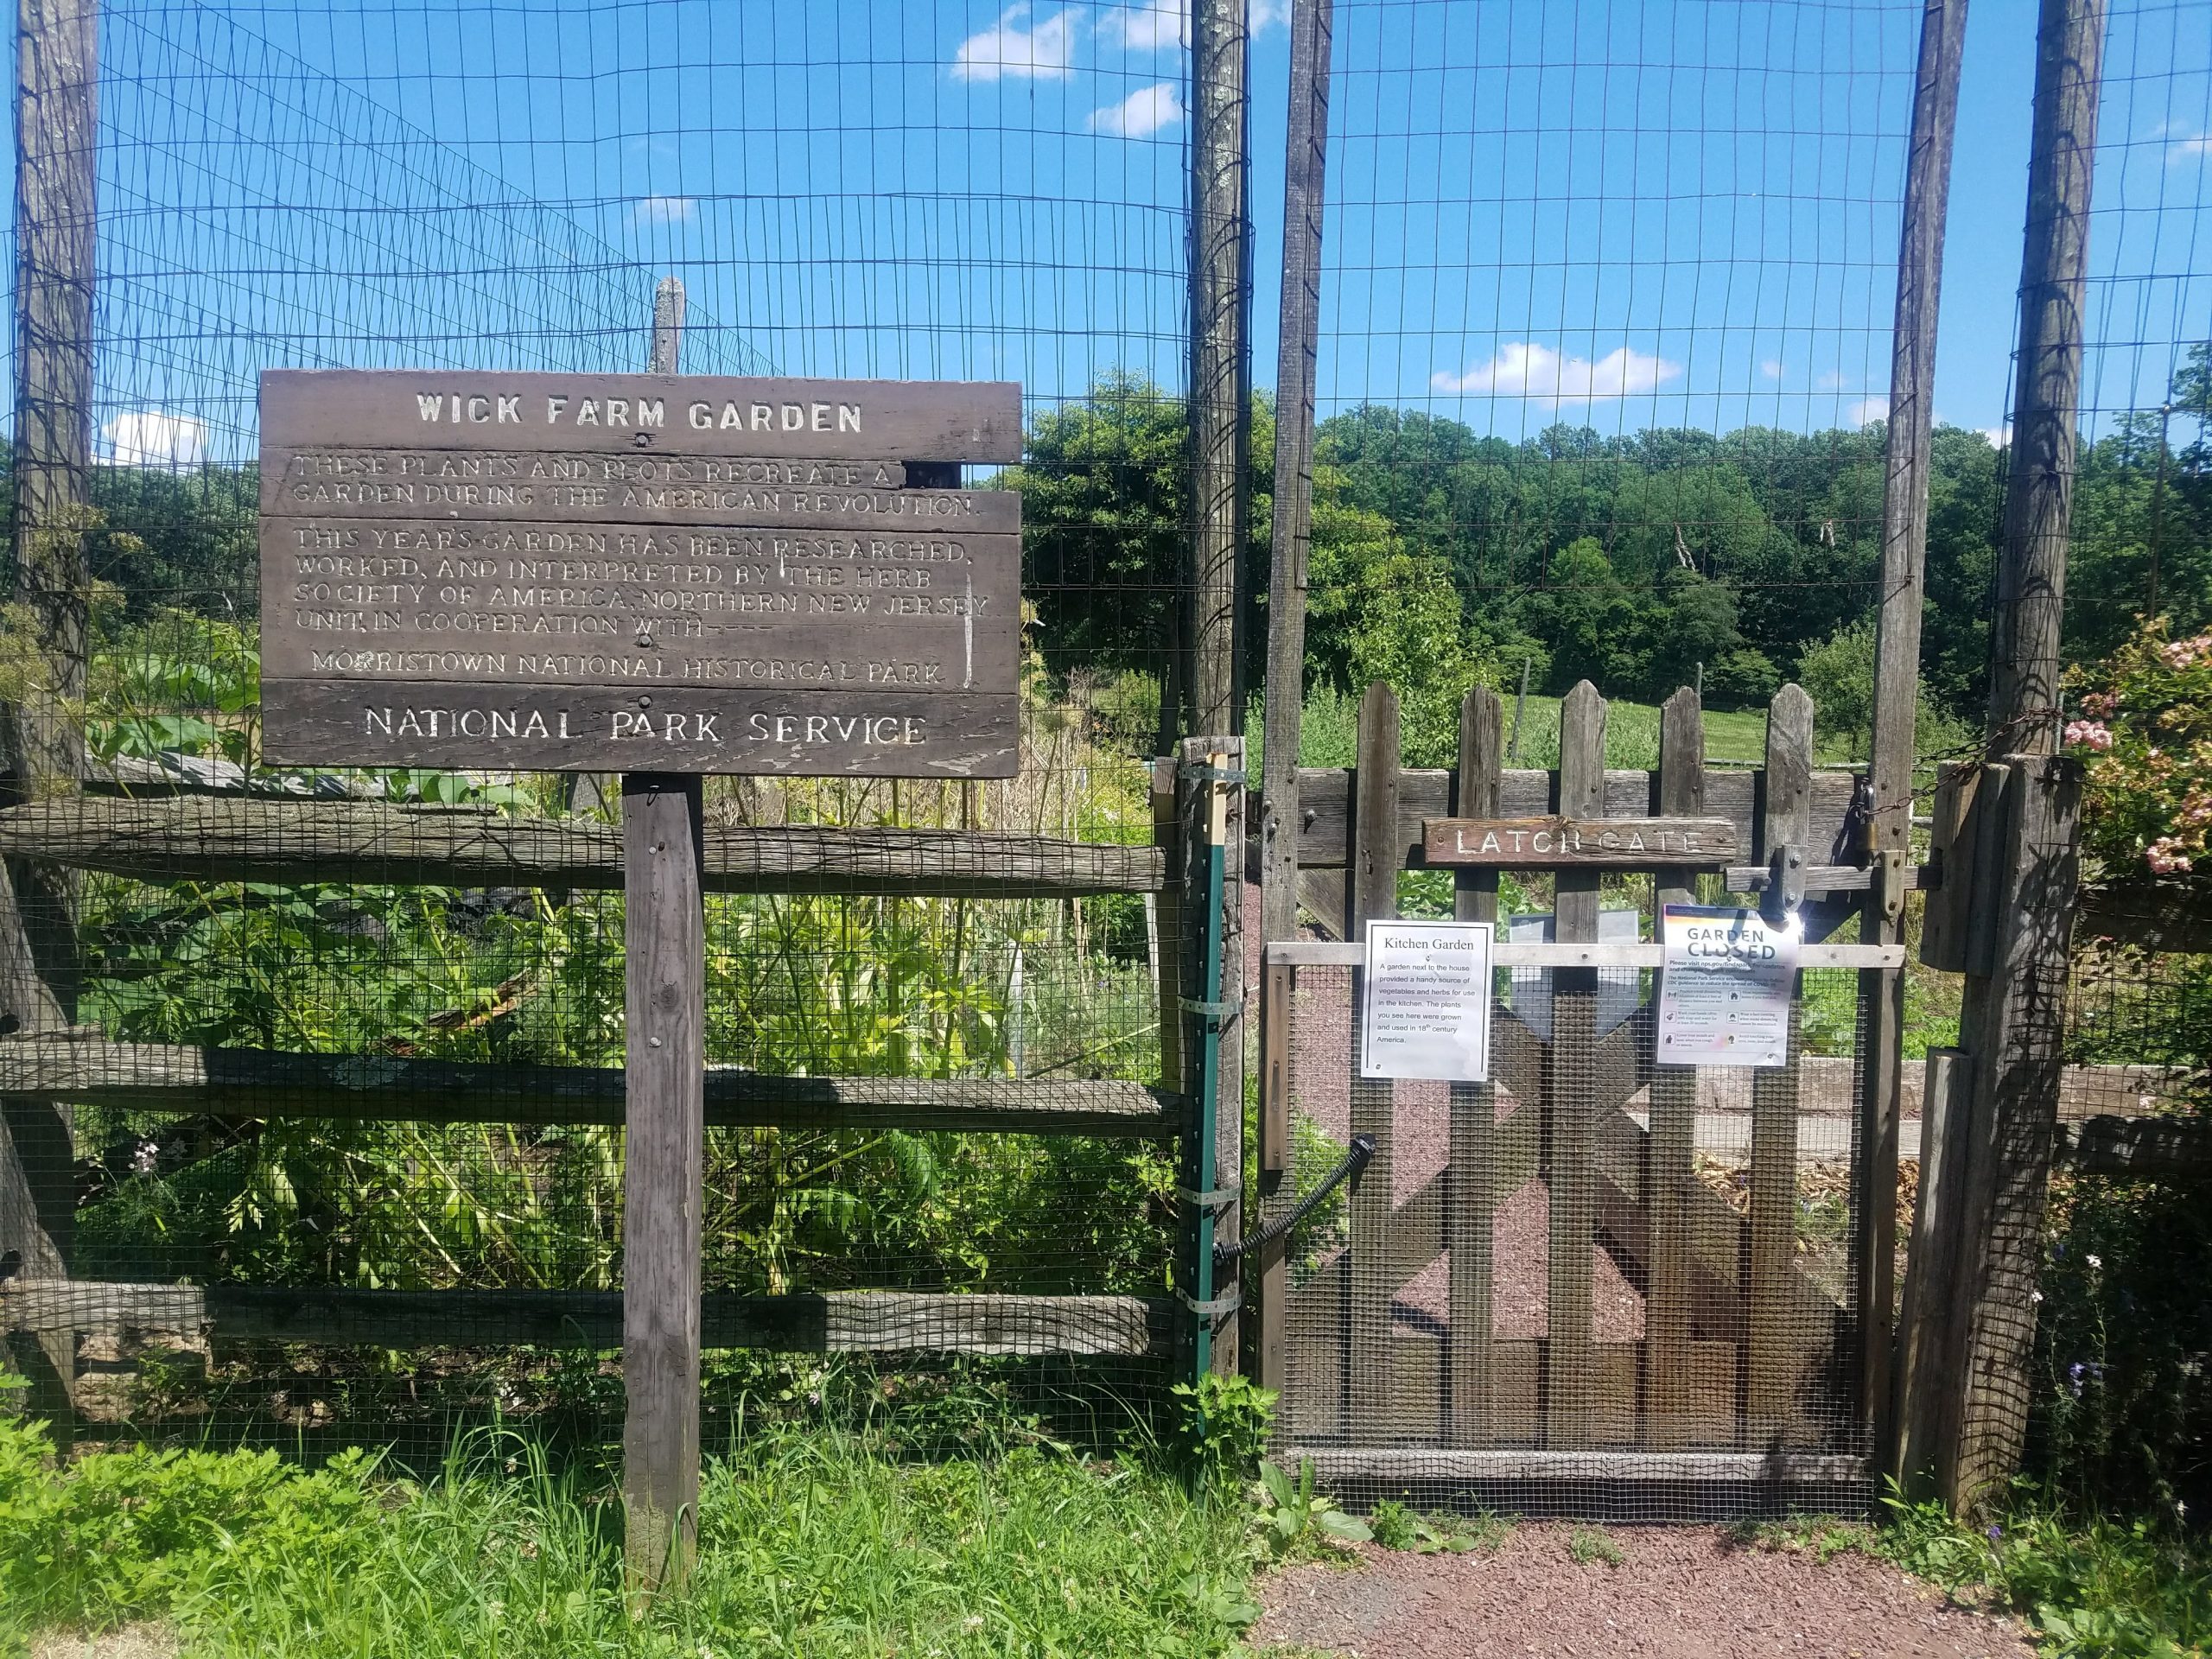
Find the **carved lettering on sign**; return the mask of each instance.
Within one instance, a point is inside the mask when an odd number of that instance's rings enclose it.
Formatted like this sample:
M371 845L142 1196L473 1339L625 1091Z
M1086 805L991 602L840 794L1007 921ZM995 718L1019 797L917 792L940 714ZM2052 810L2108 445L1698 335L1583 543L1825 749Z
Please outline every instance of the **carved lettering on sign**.
M264 753L275 760L315 764L1010 776L1014 761L1020 618L1019 499L1009 493L907 486L906 461L992 460L1019 454L1019 390L1007 386L621 376L443 377L284 371L264 374L261 536ZM660 746L650 762L621 753L642 743Z
M1524 868L1565 865L1633 868L1672 866L1723 866L1738 858L1739 842L1734 824L1727 819L1669 818L1571 820L1564 818L1492 820L1446 818L1424 821L1423 844L1426 862L1432 866Z

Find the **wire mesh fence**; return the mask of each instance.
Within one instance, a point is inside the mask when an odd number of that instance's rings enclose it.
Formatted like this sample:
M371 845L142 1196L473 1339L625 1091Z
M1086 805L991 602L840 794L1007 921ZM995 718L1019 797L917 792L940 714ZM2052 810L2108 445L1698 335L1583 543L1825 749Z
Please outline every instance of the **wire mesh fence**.
M617 809L601 779L495 771L373 771L264 764L258 722L257 374L274 366L642 371L661 276L684 282L683 372L1020 381L1031 439L1022 465L951 484L1020 489L1026 504L1020 775L1001 782L710 779L709 832L929 829L999 839L954 847L950 891L710 892L708 905L707 1342L772 1351L716 1360L709 1383L873 1412L966 1396L1102 1433L1158 1403L1178 1336L1157 1319L1176 1242L1174 1116L1147 1092L1180 1086L1161 1027L1162 972L1187 944L1157 873L1026 898L1000 846L1156 842L1150 759L1178 729L1170 677L1188 590L1186 61L1177 29L1088 8L1082 81L1064 85L1078 24L874 3L842 9L831 53L812 10L585 0L532 8L117 2L101 8L92 453L77 550L93 579L83 767L97 795L161 807L182 856L21 884L77 1045L74 1098L10 1107L17 1160L69 1212L47 1217L73 1279L207 1291L197 1317L80 1308L44 1319L48 1360L75 1341L79 1418L92 1433L258 1433L436 1456L454 1423L493 1414L601 1436L621 1400L604 1305L517 1326L524 1303L422 1302L409 1333L346 1332L343 1291L614 1294L622 1285L624 913L607 883L393 868L387 830L350 842L329 813L380 804L497 836L518 823L600 834ZM166 1103L151 1092L182 1055L203 1051L337 1057L276 1096ZM251 869L204 856L207 826L267 797L299 801L302 815L259 829ZM795 1079L875 1078L883 1087L794 1106ZM1021 1298L1088 1297L1106 1323L1066 1325ZM1058 1103L1074 1131L1030 1132L1015 1106ZM760 1298L799 1299L797 1322L742 1312ZM401 1071L450 1068L398 1106ZM281 1317L249 1293L297 1292Z
M1335 1192L1294 1236L1289 1255L1281 1453L1339 1463L1338 1488L1366 1498L1446 1499L1650 1520L1821 1503L1863 1509L1872 1491L1856 1460L1867 1451L1853 1300L1862 1242L1857 1105L1865 1021L1856 974L1819 969L1803 973L1796 1049L1786 1071L1637 1066L1624 1057L1651 1050L1656 1017L1649 970L1609 969L1595 990L1559 987L1550 969L1500 970L1489 1085L1396 1082L1382 1120L1361 1115L1354 1066L1354 976L1350 969L1300 969L1293 1027L1290 1166L1273 1207L1287 1214L1319 1185L1348 1147L1355 1116L1388 1124L1362 1180L1389 1184L1382 1198ZM1773 1459L1763 1480L1735 1465Z

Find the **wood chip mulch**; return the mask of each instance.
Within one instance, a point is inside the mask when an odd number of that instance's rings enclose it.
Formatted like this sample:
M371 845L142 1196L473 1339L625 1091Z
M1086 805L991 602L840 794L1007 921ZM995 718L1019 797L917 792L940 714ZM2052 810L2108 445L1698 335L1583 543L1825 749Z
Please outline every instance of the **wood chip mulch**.
M1618 1565L1577 1561L1570 1551L1573 1526L1531 1522L1516 1526L1493 1553L1422 1555L1362 1547L1357 1564L1305 1563L1273 1573L1261 1587L1265 1616L1247 1638L1255 1653L1351 1655L1359 1659L1484 1659L1488 1656L1652 1656L1658 1659L1734 1659L1734 1656L1819 1656L1825 1659L2031 1659L2033 1650L2012 1619L1950 1605L1941 1592L1871 1557L1850 1551L1822 1562L1811 1554L1745 1544L1715 1527L1612 1527L1605 1532L1623 1557Z

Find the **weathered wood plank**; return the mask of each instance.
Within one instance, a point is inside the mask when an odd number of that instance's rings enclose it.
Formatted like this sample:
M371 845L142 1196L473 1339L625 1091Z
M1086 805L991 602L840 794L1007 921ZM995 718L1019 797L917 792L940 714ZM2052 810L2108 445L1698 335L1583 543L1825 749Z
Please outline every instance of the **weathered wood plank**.
M1294 938L1301 886L1297 856L1298 766L1304 690L1306 614L1312 519L1316 373L1332 22L1332 0L1297 0L1291 20L1291 81L1287 106L1281 287L1280 292L1275 440L1262 777L1269 782L1261 810L1262 938Z
M1751 1445L1779 1444L1791 1434L1803 1353L1822 1333L1800 1330L1792 1317L1796 1270L1796 1166L1799 1066L1802 1058L1802 978L1793 988L1786 1066L1754 1071L1748 1233L1746 1378L1742 1432ZM1770 704L1763 796L1764 844L1770 849L1808 847L1814 710L1810 697L1795 683L1783 685Z
M1543 1099L1549 1128L1548 1296L1545 1444L1556 1450L1595 1444L1597 1400L1592 1324L1593 1249L1598 1230L1597 1127L1600 1121L1597 1087L1596 977L1592 970L1572 968L1554 973L1553 1030ZM1605 817L1604 759L1607 706L1589 681L1573 688L1560 707L1558 814L1572 818ZM1600 875L1597 871L1561 868L1554 877L1554 938L1565 943L1594 941L1598 936Z
M1365 1481L1408 1489L1489 1481L1693 1484L1863 1485L1868 1476L1868 1460L1858 1456L1796 1452L1752 1452L1509 1450L1449 1450L1426 1446L1396 1447L1294 1444L1274 1453L1294 1465L1311 1460L1319 1481L1328 1485Z
M1686 1211L1693 1190L1697 1076L1692 1068L1654 1067L1650 1086L1650 1127L1642 1197L1649 1234L1645 1290L1646 1440L1662 1450L1680 1447L1694 1435L1695 1380L1692 1369L1692 1255ZM1661 712L1660 766L1655 779L1654 810L1663 815L1698 816L1702 810L1705 779L1701 704L1696 692L1685 687L1666 700ZM1658 906L1694 903L1694 870L1680 865L1656 873L1654 899Z
M1991 943L1988 975L1969 976L1961 1018L1961 1045L1974 1055L1974 1090L1963 1161L1961 1283L1972 1288L1961 1311L1966 1347L1954 1379L1958 1395L1956 1450L1941 1493L1957 1509L1969 1511L1992 1501L2011 1478L2024 1440L2031 1394L2029 1360L2038 1314L2034 1301L2043 1262L2044 1217L2063 1071L2074 892L2078 870L2082 774L2079 762L2062 756L2007 761L2002 818L1993 849L1986 841L1976 911L1986 914ZM1985 810L1993 790L1987 768L1979 792Z
M1925 1497L1936 1489L1936 1469L1954 1436L1951 1381L1963 1348L1958 1281L1966 1131L1972 1096L1971 1059L1961 1049L1931 1049L1926 1059L1920 1166L1896 1354L1896 1411L1885 1471L1910 1497Z
M2145 1179L2202 1179L2212 1175L2212 1128L2201 1119L2101 1116L2059 1127L2056 1160L2081 1174Z
M1339 768L1300 768L1299 774L1300 824L1297 855L1301 870L1342 869L1346 862L1351 787L1350 771ZM1730 821L1753 861L1764 859L1767 849L1758 843L1758 773L1751 769L1708 766L1706 772L1704 814ZM1400 830L1408 863L1417 868L1422 855L1422 825L1426 820L1450 816L1452 783L1448 769L1407 769L1401 772ZM1811 849L1814 855L1826 856L1846 821L1854 789L1854 773L1834 770L1815 772L1811 778ZM1542 817L1554 812L1552 772L1513 768L1503 772L1497 817ZM1605 772L1604 809L1583 816L1638 817L1650 811L1651 777L1646 771L1614 769Z
M630 772L621 785L626 879L626 1111L623 1218L623 1343L626 1404L624 1427L623 1494L627 1522L626 1557L632 1579L651 1584L686 1576L696 1549L699 1469L702 1258L704 1151L705 938L700 873L702 791L697 778Z
M271 370L261 372L260 391L263 441L272 448L391 448L504 451L645 449L654 454L727 455L739 450L776 457L946 461L1019 461L1021 452L1020 390L1018 383L804 379L794 378L444 371ZM627 405L618 420L609 401L617 398ZM660 405L658 417L641 411L640 405Z
M52 1098L134 1110L252 1117L296 1117L364 1121L614 1125L624 1122L624 1072L612 1068L482 1065L375 1055L325 1055L180 1046L90 1042L55 1037L0 1042L0 1099ZM1179 1132L1184 1114L1180 1096L1132 1082L785 1077L712 1066L704 1072L705 1121L709 1126L1030 1133L1162 1138Z
M1559 817L1515 818L1456 817L1424 821L1423 855L1428 867L1561 868L1590 866L1625 869L1649 868L1659 864L1719 867L1740 855L1734 823L1726 819L1686 817L1637 817L1618 821Z
M518 1289L400 1292L356 1288L214 1285L207 1287L20 1278L0 1282L0 1330L147 1332L410 1350L516 1346L613 1349L622 1345L620 1294ZM1166 1352L1173 1345L1173 1302L1126 1296L1069 1296L852 1292L751 1297L710 1294L701 1300L699 1319L702 1346L811 1352L862 1351L1141 1356Z
M1348 1427L1379 1421L1390 1408L1388 1374L1360 1358L1382 1352L1392 1324L1392 1291L1381 1270L1393 1250L1394 1084L1362 1077L1359 1058L1362 1043L1357 1020L1347 1060L1351 1072L1350 1124L1352 1135L1371 1136L1376 1149L1349 1200L1351 1241L1346 1328ZM1398 840L1401 733L1398 700L1390 687L1379 682L1368 688L1360 711L1357 745L1359 795L1354 823L1349 920L1353 940L1363 941L1368 922L1395 918L1402 846ZM1354 974L1353 1009L1363 1006L1363 975Z
M1446 1437L1453 1445L1470 1446L1484 1442L1491 1435L1491 1354L1494 1322L1492 1286L1495 1207L1504 1195L1498 1185L1497 1105L1494 1084L1453 1083L1449 1090L1449 1196L1445 1223L1450 1255L1445 1382L1448 1397ZM1478 685L1468 692L1462 704L1453 810L1461 819L1494 817L1502 785L1503 740L1502 702L1491 688ZM1467 868L1455 874L1455 919L1495 925L1498 922L1498 876L1494 870Z
M0 856L39 859L153 881L353 882L612 889L622 886L624 865L620 830L594 821L402 808L361 801L169 798L33 802L0 810ZM988 898L1060 897L1104 892L1162 892L1166 881L1162 848L1110 846L1027 836L937 830L852 829L802 825L709 827L703 835L706 890L727 893L804 893Z
M270 678L262 681L264 758L272 762L310 766L486 767L537 772L603 771L648 762L664 770L752 775L1011 778L1018 768L1018 697L1012 690L908 691L896 696L802 688L781 690L658 684L648 691L610 684L535 688L429 678L386 687L368 682Z
M2183 882L2109 882L2083 888L2080 893L2077 929L2082 935L2103 938L2157 952L2197 955L2212 954L2212 905L2201 892Z

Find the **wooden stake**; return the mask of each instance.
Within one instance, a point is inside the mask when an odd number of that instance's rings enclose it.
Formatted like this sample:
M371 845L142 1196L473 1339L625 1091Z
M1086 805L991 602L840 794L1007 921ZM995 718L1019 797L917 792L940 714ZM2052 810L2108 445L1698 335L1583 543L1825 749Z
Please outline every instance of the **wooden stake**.
M626 1000L626 1135L623 1293L624 1370L626 1395L624 1446L626 1578L639 1593L686 1581L696 1554L699 1467L705 1046L702 786L699 776L633 772L621 778L625 874ZM665 374L677 372L684 297L681 283L668 276L657 289L651 369Z

